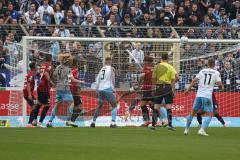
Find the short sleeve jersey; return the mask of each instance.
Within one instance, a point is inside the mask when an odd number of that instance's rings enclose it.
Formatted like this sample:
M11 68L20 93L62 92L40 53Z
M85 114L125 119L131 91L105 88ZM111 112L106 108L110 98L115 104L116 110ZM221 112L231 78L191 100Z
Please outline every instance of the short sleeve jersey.
M197 74L196 78L199 79L198 89L196 97L204 97L210 99L212 99L212 95L214 87L217 82L221 81L220 74L219 72L213 69L207 68L208 69L203 69Z

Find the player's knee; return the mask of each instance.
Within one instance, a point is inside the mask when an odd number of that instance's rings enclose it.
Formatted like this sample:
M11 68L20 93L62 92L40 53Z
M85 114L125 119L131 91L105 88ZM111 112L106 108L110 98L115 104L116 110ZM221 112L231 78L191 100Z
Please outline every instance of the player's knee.
M103 105L103 101L99 101L98 106L100 109Z
M219 116L218 112L214 112L213 114L215 117L219 117Z
M117 107L117 100L111 100L110 103L112 107Z
M214 115L219 113L217 109L214 109L213 112Z
M73 112L78 114L82 111L81 110L80 106L76 106L78 107L74 107Z

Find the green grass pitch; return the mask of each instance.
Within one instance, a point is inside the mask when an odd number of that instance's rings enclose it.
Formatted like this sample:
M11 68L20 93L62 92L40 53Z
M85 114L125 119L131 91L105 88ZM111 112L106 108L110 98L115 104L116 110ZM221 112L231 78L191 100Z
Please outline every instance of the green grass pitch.
M190 133L188 136L183 135L183 128L177 128L177 132L169 131L165 128L159 128L155 131L152 131L148 128L139 128L128 127L124 128L52 128L48 129L36 128L0 128L0 159L3 160L164 160L216 160L236 160L240 158L240 128L210 128L206 131L211 135L208 137L204 137L197 135L197 128L191 128Z

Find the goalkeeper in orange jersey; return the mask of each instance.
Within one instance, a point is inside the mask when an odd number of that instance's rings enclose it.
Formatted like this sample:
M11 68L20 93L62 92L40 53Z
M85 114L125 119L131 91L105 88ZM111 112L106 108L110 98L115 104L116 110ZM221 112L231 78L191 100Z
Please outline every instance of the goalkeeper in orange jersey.
M212 95L213 105L213 111L214 115L223 126L226 127L226 124L222 117L222 116L219 115L219 109L218 111L219 106L215 96L214 91ZM204 113L200 112L198 113L197 114L197 120L200 126L202 125L202 114Z

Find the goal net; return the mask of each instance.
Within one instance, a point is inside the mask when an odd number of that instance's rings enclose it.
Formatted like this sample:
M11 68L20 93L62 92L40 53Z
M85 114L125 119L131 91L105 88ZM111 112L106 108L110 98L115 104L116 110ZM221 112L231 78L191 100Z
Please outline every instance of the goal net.
M169 61L180 75L180 80L175 84L176 92L173 107L173 125L182 127L185 123L185 118L190 111L196 94L194 90L188 95L184 95L184 91L189 85L191 81L194 77L202 68L206 67L206 62L208 58L214 58L216 61L216 69L221 73L221 77L224 83L225 91L220 91L216 85L215 90L216 97L219 104L219 113L225 118L228 125L233 126L239 125L240 117L240 110L239 106L240 100L240 40L234 40L193 39L154 39L114 38L83 38L37 37L24 37L22 44L18 45L23 55L12 64L15 68L18 62L22 61L22 70L14 70L12 75L17 75L20 82L18 88L21 88L23 83L23 77L27 72L28 65L31 61L35 61L38 65L42 63L46 54L52 54L55 66L57 63L57 56L59 52L68 52L79 59L79 79L86 81L81 87L80 95L82 99L83 103L84 114L77 119L80 126L89 126L91 119L96 108L98 100L96 96L95 85L95 78L101 68L104 64L104 58L110 56L112 59L116 74L116 83L117 97L120 97L131 89L137 86L139 91L141 91L141 76L143 72L144 62L144 58L149 57L153 58L153 65L159 63L162 53L168 53L170 58ZM117 124L122 126L129 125L139 125L143 123L140 105L141 97L141 93L137 92L133 92L125 96L119 100ZM21 92L14 90L9 92L9 104L19 104L19 108L15 109L16 113L12 110L9 110L9 116L24 116L25 119L30 113L30 108L24 103ZM105 102L97 122L98 126L108 126L111 118L111 106ZM69 109L63 105L58 111L58 117L54 123L59 126L65 125L65 118L69 113ZM48 114L49 116L54 103L54 98L55 92L51 90L51 107ZM211 125L220 126L220 124L215 118ZM149 111L152 112L149 106Z

